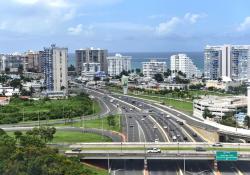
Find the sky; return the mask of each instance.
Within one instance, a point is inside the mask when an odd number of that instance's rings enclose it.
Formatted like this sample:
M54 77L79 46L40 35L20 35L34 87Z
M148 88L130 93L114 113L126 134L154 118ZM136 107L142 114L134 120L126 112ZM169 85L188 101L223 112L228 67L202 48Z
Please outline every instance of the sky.
M75 49L90 47L103 48L107 49L111 52L157 52L180 51L202 51L206 45L230 44L250 44L250 0L141 0L6 0L0 0L0 53L4 53L23 52L29 50L41 50L54 42L57 46L68 47L70 52L74 52Z

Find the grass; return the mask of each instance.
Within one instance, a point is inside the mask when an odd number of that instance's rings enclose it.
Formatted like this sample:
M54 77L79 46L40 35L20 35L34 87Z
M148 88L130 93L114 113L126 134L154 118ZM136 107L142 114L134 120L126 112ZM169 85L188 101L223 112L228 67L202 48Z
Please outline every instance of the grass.
M52 142L50 143L69 143L86 142L112 142L112 139L109 138L104 136L103 138L101 135L100 135L92 133L83 133L71 131L57 131ZM8 135L12 137L14 137L14 132L7 132Z
M87 169L91 170L91 171L95 173L93 174L102 175L107 175L108 173L108 171L104 169L90 165L83 163L83 166Z
M1 115L0 122L1 124L16 123L23 121L34 121L40 119L40 120L51 119L57 119L65 117L70 118L78 117L82 115L89 115L100 112L101 108L98 101L94 101L90 99L87 95L83 94L74 97L70 97L66 99L54 100L43 99L39 100L24 100L17 98L11 98L10 104L5 106L0 106L0 117Z
M101 135L90 133L71 132L63 131L57 131L52 142L53 143L60 143L65 142L69 143L84 142L112 142L112 140L110 138L106 137L102 137Z
M176 100L174 99L162 98L151 96L135 95L134 96L146 99L153 100L160 102L165 102L163 103L169 106L173 106L174 109L181 111L190 115L192 115L193 111L193 103L191 102Z
M106 130L110 130L119 132L121 131L121 127L119 123L120 123L120 116L118 115L115 116L115 121L116 125L113 127L114 126L109 126L108 122L107 117L98 119L90 120L84 120L81 124L81 122L63 124L55 125L58 126L68 126L81 127L81 126L85 128L91 128L102 129L102 127Z

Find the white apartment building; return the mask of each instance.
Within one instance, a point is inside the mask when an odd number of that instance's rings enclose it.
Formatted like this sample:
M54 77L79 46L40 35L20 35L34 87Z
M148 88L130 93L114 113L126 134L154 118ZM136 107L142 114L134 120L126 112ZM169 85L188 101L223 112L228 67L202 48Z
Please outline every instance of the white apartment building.
M84 79L87 80L93 80L97 72L99 72L101 69L101 64L99 63L83 63L82 70L83 68L82 73L83 74L81 74Z
M180 71L186 74L187 78L189 79L193 77L199 77L201 76L201 72L198 69L194 64L192 60L185 54L180 54L176 55L172 55L170 60L171 64L171 68L170 68L172 72L175 71Z
M220 45L218 46L206 46L204 56L204 74L206 79L216 80L216 79L220 78L230 80L235 80L244 81L249 79L250 67L250 60L249 62L250 56L250 45Z
M44 48L44 50L42 54L42 58L44 61L45 84L47 91L51 91L58 92L62 91L67 94L68 84L68 71L67 67L68 53L68 49L66 48L60 48L53 45L52 46L48 48Z
M131 69L131 61L132 57L130 56L122 56L121 54L117 54L114 56L107 57L108 65L108 74L111 76L115 76L120 74L123 70L126 71L130 71Z
M159 73L164 74L162 73L166 72L166 62L161 62L154 59L153 59L148 62L144 62L142 63L143 73L144 77L149 77L153 78L155 74Z

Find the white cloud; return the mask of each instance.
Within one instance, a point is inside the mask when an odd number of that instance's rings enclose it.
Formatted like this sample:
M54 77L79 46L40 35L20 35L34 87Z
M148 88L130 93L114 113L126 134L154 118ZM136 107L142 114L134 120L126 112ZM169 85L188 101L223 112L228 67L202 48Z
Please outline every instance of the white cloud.
M72 35L79 35L83 30L83 25L81 24L76 25L78 26L68 28L68 33Z
M33 5L40 4L45 5L49 7L57 7L55 8L64 7L69 7L70 5L69 1L63 0L11 0L14 2L24 5Z
M68 34L73 35L77 35L88 36L92 36L94 33L93 29L95 28L91 25L90 25L86 27L85 27L81 24L79 24L74 27L69 27L68 30Z
M169 34L173 32L177 27L182 25L182 26L186 25L195 24L198 20L199 19L205 17L205 15L203 14L197 14L187 13L182 17L173 17L169 20L161 23L157 26L156 26L155 30L156 34L161 36L164 35L164 36Z
M172 17L170 20L159 24L156 28L156 33L160 35L165 35L169 33L170 32L172 32L177 25L178 24L182 21L177 17Z
M249 16L247 17L246 17L242 23L238 26L237 31L244 31L248 29L250 29L250 16Z
M202 18L206 15L202 14L198 14L186 13L184 17L184 20L186 20L190 22L192 24L196 23L198 19Z

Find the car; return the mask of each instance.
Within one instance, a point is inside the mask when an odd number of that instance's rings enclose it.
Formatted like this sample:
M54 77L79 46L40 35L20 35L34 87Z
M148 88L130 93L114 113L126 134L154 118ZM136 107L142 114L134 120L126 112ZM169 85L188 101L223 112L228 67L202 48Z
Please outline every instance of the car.
M181 121L179 121L180 126L181 125L183 125L185 124Z
M134 109L131 108L128 110L132 111Z
M155 143L158 143L159 141L159 139L157 137L155 140Z
M72 152L81 152L82 151L81 148L74 148L73 147Z
M192 137L197 137L197 134L195 133L191 134L194 136Z
M199 152L203 152L207 151L206 148L202 147L197 147L196 146L195 151Z
M211 146L216 147L222 147L224 146L220 143L218 142L216 143L215 143Z
M187 141L189 139L185 136L184 135L183 140Z
M147 153L161 153L161 150L158 148L149 148L148 150L147 148Z
M139 104L139 107L142 107L142 104Z
M177 139L176 135L175 137L174 135L172 138L173 141L176 141Z

